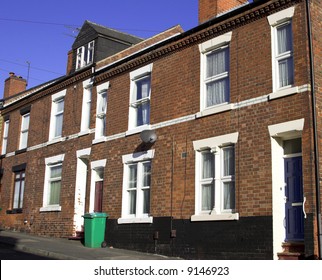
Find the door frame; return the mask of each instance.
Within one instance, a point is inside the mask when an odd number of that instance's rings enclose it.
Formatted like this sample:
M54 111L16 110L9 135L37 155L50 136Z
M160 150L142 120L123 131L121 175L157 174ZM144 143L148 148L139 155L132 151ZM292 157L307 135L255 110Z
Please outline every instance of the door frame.
M272 207L273 239L273 254L272 258L276 260L279 258L277 254L283 251L282 245L285 240L285 230L284 226L285 208L285 199L284 201L285 193L284 170L284 154L283 141L296 138L302 138L302 133L304 126L304 117L303 119L299 119L282 123L275 124L268 126L269 135L270 135L271 148L272 188Z

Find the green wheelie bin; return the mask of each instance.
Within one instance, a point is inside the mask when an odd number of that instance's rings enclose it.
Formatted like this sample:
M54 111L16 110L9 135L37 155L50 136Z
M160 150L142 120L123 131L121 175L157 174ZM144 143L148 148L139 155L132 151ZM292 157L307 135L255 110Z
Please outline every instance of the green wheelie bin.
M96 248L102 247L106 247L105 237L106 219L109 216L105 213L95 212L91 213L85 213L83 217L84 217L84 237L85 247Z

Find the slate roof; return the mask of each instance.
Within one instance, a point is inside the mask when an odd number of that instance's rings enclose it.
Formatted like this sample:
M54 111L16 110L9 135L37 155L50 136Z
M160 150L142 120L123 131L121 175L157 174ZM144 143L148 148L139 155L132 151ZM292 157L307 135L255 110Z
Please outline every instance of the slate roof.
M102 25L97 24L87 20L86 19L77 37L76 38L72 47L74 49L79 47L83 45L84 41L83 43L82 36L86 36L88 41L92 40L98 37L98 36L102 36L108 38L115 39L126 43L130 45L133 45L138 43L144 40L144 39L136 36L115 30L111 28L106 27Z

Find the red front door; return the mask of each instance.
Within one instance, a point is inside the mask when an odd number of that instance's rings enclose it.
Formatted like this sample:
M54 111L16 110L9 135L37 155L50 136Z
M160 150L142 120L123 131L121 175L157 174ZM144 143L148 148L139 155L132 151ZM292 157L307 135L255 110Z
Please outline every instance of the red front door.
M96 182L95 183L95 193L94 208L94 212L102 212L102 208L103 190L103 181L98 181Z

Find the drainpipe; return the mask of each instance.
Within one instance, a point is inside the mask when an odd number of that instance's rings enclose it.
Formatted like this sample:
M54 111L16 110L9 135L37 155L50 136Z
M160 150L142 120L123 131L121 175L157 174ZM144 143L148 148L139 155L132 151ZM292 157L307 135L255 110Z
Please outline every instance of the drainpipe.
M322 259L322 243L321 220L321 211L320 196L319 163L319 149L318 142L319 144L317 125L316 101L315 90L314 66L313 48L312 35L312 30L310 8L310 4L309 0L306 0L307 25L308 31L309 52L310 68L310 81L311 85L312 105L313 124L314 144L314 149L315 171L316 198L316 214L317 218L318 240L318 247L319 259Z

